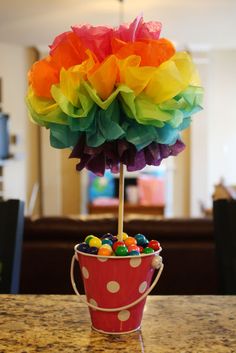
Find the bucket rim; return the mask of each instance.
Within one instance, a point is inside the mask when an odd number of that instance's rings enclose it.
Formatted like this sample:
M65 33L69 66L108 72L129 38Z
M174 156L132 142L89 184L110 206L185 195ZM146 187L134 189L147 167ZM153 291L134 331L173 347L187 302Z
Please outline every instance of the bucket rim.
M77 253L86 256L94 258L107 259L117 259L117 260L121 259L125 259L130 258L128 259L141 258L149 256L158 255L162 251L162 247L161 247L156 251L153 252L153 253L137 255L118 256L108 256L96 255L82 252L75 248L82 243L79 243L75 245L74 248L75 253Z

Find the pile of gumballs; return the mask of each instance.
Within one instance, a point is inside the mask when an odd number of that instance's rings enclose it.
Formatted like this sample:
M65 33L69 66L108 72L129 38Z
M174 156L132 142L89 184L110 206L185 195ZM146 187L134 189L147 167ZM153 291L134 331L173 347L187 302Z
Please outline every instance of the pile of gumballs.
M80 243L77 248L80 252L86 253L94 255L107 256L133 256L152 253L160 249L160 244L157 240L153 240L149 241L143 234L137 234L133 237L129 236L125 233L123 233L123 241L118 241L118 237L108 233L99 238L93 235L89 235L85 238L84 242Z

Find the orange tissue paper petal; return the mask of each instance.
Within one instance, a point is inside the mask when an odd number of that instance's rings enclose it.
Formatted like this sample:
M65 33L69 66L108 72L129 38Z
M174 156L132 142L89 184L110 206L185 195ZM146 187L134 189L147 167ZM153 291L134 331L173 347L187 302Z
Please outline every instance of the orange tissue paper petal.
M88 80L90 83L96 90L99 96L104 100L108 98L112 92L114 88L114 86L117 80L118 69L117 58L113 55L111 55L102 63L100 65L92 74L88 72Z
M50 56L49 56L44 59L36 62L35 62L29 72L29 82L32 86L34 93L38 96L47 98L51 98L51 94L50 91L52 84L55 84L59 82L59 70L57 66L53 63Z
M172 43L164 38L157 40L150 40L140 41L132 43L125 43L118 39L114 38L112 41L112 48L113 52L119 59L123 59L130 55L137 55L141 57L141 66L159 66L162 62L166 61L172 57L175 53L175 49Z
M86 49L82 44L80 40L76 34L72 32L66 32L56 38L53 43L51 47L50 56L51 54L52 59L59 68L63 68L67 69L72 66L80 64L87 58Z

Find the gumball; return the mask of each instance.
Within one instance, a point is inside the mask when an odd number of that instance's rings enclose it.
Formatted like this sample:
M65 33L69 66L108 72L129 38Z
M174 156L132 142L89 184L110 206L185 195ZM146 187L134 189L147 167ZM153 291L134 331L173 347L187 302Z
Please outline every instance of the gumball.
M125 243L121 241L118 241L114 243L113 246L113 250L116 251L116 249L118 246L122 246L125 247Z
M118 256L124 256L128 255L128 249L124 246L118 246L115 251L115 254Z
M102 242L99 238L94 236L94 237L89 240L89 246L92 247L100 248L102 244Z
M137 240L137 245L139 245L143 246L144 241L145 243L146 237L144 235L139 233L140 234L136 234L135 236L136 242Z
M148 247L149 242L145 237L145 239L142 244L143 249L144 248Z
M148 247L144 248L143 253L144 254L149 254L154 252L155 251L151 248Z
M113 243L113 244L118 241L118 240L117 236L113 236L111 239Z
M125 244L127 247L133 244L136 245L137 243L136 239L132 237L128 237L124 242L125 242Z
M136 251L140 252L140 250L138 246L134 244L132 244L128 246L128 252L130 253L132 251Z
M102 238L102 244L104 245L105 244L109 244L107 245L113 246L113 244L112 240L108 238L104 238L103 240Z
M140 254L140 252L135 250L131 250L133 251L130 251L128 255L133 256L141 255Z
M152 240L150 241L149 242L148 247L152 248L155 252L156 251L160 249L160 243L156 240Z
M91 254L96 255L98 252L98 248L96 247L89 247L89 254Z
M101 235L101 239L105 239L106 238L111 239L109 238L114 236L110 233L108 233L104 234L102 237Z
M140 253L142 253L144 248L142 246L138 246Z
M89 241L95 236L93 235L88 235L85 239L85 241L88 245L89 243Z
M110 256L112 252L107 248L105 247L100 247L98 251L98 255L103 256Z
M106 244L104 244L100 247L102 248L106 248L110 250L112 253L113 250L111 246L112 245Z
M87 253L89 252L89 248L90 248L88 244L84 242L80 244L79 243L78 250L82 252Z
M128 234L124 232L123 231L122 236L123 241L124 241L128 238ZM118 234L116 237L118 238Z
M128 234L124 232L122 233L123 241L124 241L128 238Z

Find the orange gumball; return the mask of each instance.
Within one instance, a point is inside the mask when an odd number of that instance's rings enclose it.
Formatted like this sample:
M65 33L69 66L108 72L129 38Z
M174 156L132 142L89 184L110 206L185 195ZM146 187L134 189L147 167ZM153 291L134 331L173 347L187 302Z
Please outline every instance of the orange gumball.
M106 247L101 247L98 251L98 255L103 256L111 256L112 252L113 251Z
M137 243L136 239L133 237L127 237L124 242L126 243L124 244L128 247L133 244L136 245Z

